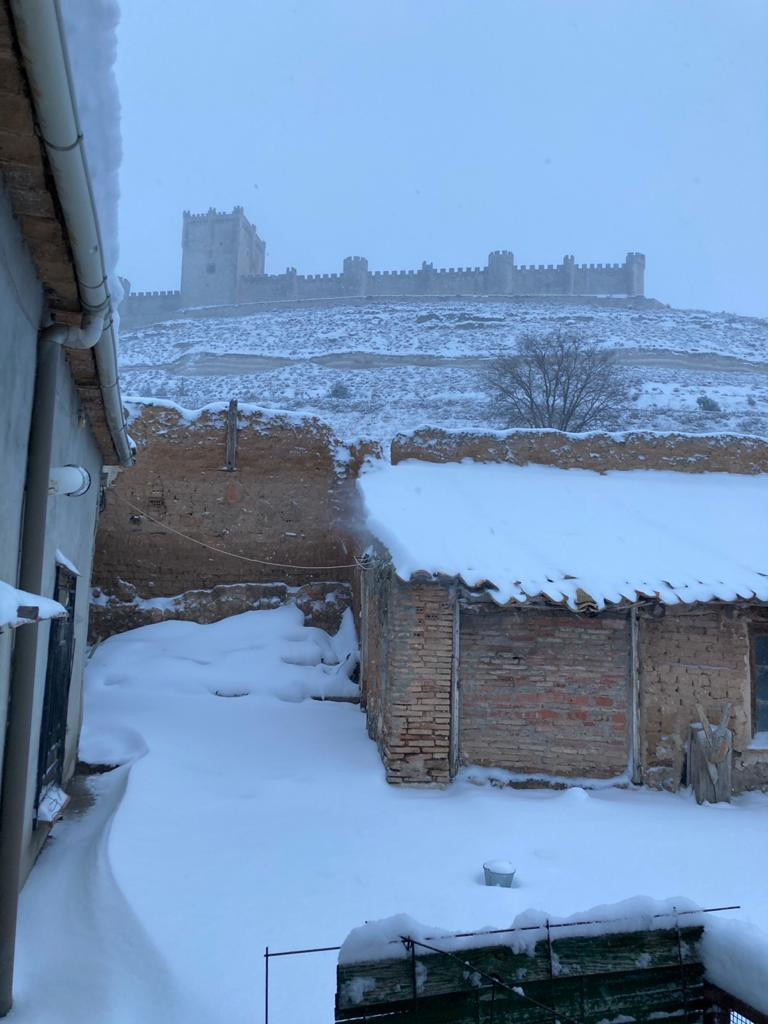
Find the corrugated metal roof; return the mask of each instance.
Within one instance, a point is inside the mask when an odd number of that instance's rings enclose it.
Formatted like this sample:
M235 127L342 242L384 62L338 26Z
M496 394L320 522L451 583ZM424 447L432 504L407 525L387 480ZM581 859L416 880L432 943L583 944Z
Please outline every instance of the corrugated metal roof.
M637 470L600 473L588 470L466 462L438 464L415 461L375 465L359 479L369 532L390 550L398 577L407 580L420 573L458 577L471 587L485 586L498 604L541 597L576 608L634 602L647 596L668 604L710 601L768 600L768 475L751 476L723 473L678 473L671 471Z

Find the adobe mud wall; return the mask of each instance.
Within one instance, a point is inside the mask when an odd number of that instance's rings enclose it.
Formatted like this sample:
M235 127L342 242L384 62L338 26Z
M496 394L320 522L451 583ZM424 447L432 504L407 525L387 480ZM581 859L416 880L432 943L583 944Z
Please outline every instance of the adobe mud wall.
M136 587L137 597L169 596L225 583L281 581L296 585L323 580L339 580L359 586L353 570L291 569L282 565L332 566L350 563L360 512L355 480L365 454L382 456L378 444L361 442L342 465L335 456L342 448L330 428L316 420L240 411L235 471L225 471L226 411L215 406L189 421L174 406L142 405L129 428L138 445L137 465L107 491L97 539L94 583L112 595L120 579ZM554 431L516 430L491 434L426 430L396 437L390 449L393 464L409 458L441 462L470 458L482 461L528 462L601 471L642 468L750 473L768 472L768 441L735 435L689 435L640 433L570 435ZM175 529L200 541L262 562L250 562L218 554L173 533Z
M355 478L363 450L352 453L351 460L342 464L334 459L338 443L330 429L315 420L272 416L253 411L238 414L236 469L226 471L226 411L217 407L206 410L189 423L176 408L145 405L129 426L138 447L136 466L120 476L106 495L97 537L94 584L109 596L122 580L134 587L139 598L177 595L187 590L206 589L225 583L281 581L296 586L324 580L351 582L353 569L336 567L353 564L356 503ZM221 548L243 558L218 553L200 544Z
M641 762L643 780L647 785L676 790L683 774L689 724L700 719L695 705L700 702L711 722L718 722L725 703L730 703L733 709L728 724L733 731L733 787L735 791L768 786L768 752L749 749L754 729L752 681L749 638L752 627L768 629L768 609L748 606L696 606L664 609L662 617L641 616L638 621Z
M564 468L579 468L599 471L640 469L673 470L680 472L723 472L745 474L768 473L768 440L733 434L689 435L677 433L641 432L570 434L554 430L531 430L519 429L492 433L452 431L424 428L413 433L396 435L391 444L391 464L410 459L441 463L461 461L466 458L482 462L505 462L517 465L532 463Z

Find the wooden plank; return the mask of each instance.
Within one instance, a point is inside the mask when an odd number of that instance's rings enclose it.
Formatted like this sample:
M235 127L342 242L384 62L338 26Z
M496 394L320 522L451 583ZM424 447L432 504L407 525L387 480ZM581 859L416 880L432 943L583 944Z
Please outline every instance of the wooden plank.
M35 138L35 124L31 108L28 99L19 91L0 93L0 122L3 126L4 131L15 134Z
M644 932L634 932L585 937L575 936L553 940L552 947L557 977L600 975L680 966L677 929L660 929ZM418 953L415 958L422 997L469 990L477 987L478 981L472 977L473 969L498 977L513 985L548 980L551 974L548 944L543 940L536 944L532 953L516 952L505 944L463 950L457 953L471 968L451 957L430 953ZM351 996L359 991L361 984L354 979L366 978L366 1002L384 1003L401 1001L412 994L412 959L408 956L386 960L339 965L337 969L337 991L340 995L340 1009L354 1004ZM697 927L680 929L684 965L700 963L700 941L703 929ZM432 944L439 948L441 940L437 939Z
M620 972L641 968L650 969L665 966L678 965L681 957L684 964L701 963L700 944L703 928L680 928L680 946L676 929L668 929L600 936L589 940L578 936L552 940L553 952L558 961L557 975Z
M697 702L695 706L701 722L691 724L689 740L688 780L693 787L697 803L710 802L731 802L731 780L733 733L726 727L731 710L731 703L725 704L719 724L713 729L703 706Z
M19 219L24 235L29 239L34 239L41 242L47 242L59 245L64 245L64 237L61 225L54 219L44 216L21 214Z
M26 215L42 217L54 217L54 209L52 199L43 186L33 187L28 184L10 185L11 180L22 182L25 176L16 169L12 169L5 164L2 168L3 177L6 183L7 191L15 210L20 217ZM26 177L31 177L27 172Z
M21 93L23 90L23 81L19 73L18 64L14 56L7 52L0 51L0 92L5 93Z
M7 160L16 165L22 165L34 167L41 161L40 144L36 136L30 133L21 134L3 129L0 132L0 162Z

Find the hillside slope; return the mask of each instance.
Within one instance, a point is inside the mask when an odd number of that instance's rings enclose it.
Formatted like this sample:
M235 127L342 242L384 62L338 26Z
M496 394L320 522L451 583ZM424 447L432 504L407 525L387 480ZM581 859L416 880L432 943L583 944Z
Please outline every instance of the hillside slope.
M727 314L657 308L631 308L595 303L556 305L532 300L524 304L447 298L416 301L370 301L365 304L271 308L245 317L176 320L125 333L121 342L121 372L125 396L162 397L191 408L233 397L270 408L313 413L328 421L342 437L372 436L382 438L426 423L444 427L498 427L482 389L481 376L491 357L511 351L520 333L562 327L577 329L604 346L616 349L623 370L633 381L633 404L609 426L696 431L729 430L768 435L768 321ZM703 412L696 401L704 394L720 408Z

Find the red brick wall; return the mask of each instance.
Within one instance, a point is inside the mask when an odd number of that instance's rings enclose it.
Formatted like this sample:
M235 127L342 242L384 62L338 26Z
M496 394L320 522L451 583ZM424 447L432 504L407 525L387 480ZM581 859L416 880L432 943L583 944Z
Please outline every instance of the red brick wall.
M394 584L394 599L391 610L388 689L389 735L387 766L387 779L393 782L447 783L450 779L449 748L450 741L453 605L450 588L434 583L404 584L396 580Z
M442 784L450 780L450 744L453 601L450 588L434 583L404 584L388 571L365 576L366 610L364 620L362 691L370 735L377 741L389 783Z
M501 609L489 603L462 608L459 656L460 700L460 753L462 762L497 767L514 772L604 778L625 772L628 758L629 632L627 614L605 613L592 618L557 609Z
M458 663L460 761L521 773L571 777L608 778L623 774L627 768L631 723L631 637L628 611L605 612L591 617L552 607L499 608L489 602L461 602ZM752 734L748 629L754 624L768 625L768 608L707 606L696 608L666 608L660 618L641 608L637 618L640 752L642 782L674 789L680 783L689 724L699 718L694 705L699 698L712 719L718 719L724 701L734 704L730 724L734 732L734 790L768 787L768 753L748 749ZM453 611L451 587L437 582L401 583L384 562L365 576L363 694L370 734L377 741L390 783L444 783L450 779L450 760Z

